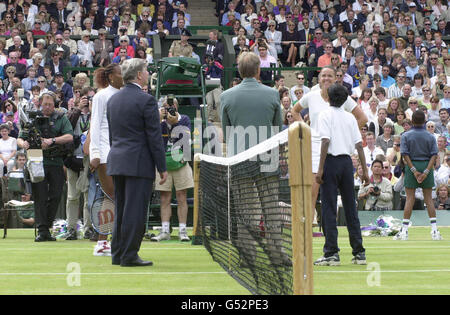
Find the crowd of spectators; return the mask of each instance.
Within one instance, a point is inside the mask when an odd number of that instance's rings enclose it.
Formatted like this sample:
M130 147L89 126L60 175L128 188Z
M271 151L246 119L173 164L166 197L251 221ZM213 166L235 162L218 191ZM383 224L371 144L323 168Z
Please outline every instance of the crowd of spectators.
M231 26L230 33L237 59L242 52L251 51L260 56L261 66L317 67L332 66L336 71L336 80L344 86L365 112L369 122L361 131L373 186L382 186L384 201L370 202L374 195L361 190L359 197L363 209L402 209L402 161L399 151L400 136L411 127L412 112L421 108L427 115L427 130L435 135L440 150L436 170L436 200L438 209L449 209L450 202L444 200L444 186L448 187L450 160L450 118L450 53L444 40L450 33L450 7L445 0L390 0L367 2L363 0L215 0L219 26ZM153 63L152 36L180 35L180 40L173 41L168 53L169 57L184 56L194 58L207 65L207 77L223 78L224 45L217 30L211 30L205 45L204 59L195 53L187 26L192 25L187 0L26 0L18 1L11 0L0 3L0 122L9 128L9 138L2 134L1 161L8 172L13 166L10 142L18 136L19 124L19 108L29 111L39 109L39 94L51 90L57 95L60 109L70 114L75 109L81 110L83 119L81 129L86 131L89 121L89 103L96 90L85 71L75 72L66 80L63 74L65 67L104 67L111 63L121 64L125 59L140 58ZM285 128L294 121L291 111L292 106L313 89L318 70L295 72L295 84L288 86L285 76L262 71L261 76L262 81L276 81L274 86L279 92ZM220 127L220 106L218 99L223 87L218 87L208 98L210 122ZM355 184L359 179L359 167L355 164ZM231 85L239 84L240 80L236 77ZM24 89L24 97L18 95L19 89ZM308 123L307 109L302 115ZM384 164L372 163L378 159Z
M371 185L359 191L360 209L373 210L402 209L405 198L400 151L401 135L412 127L411 119L413 111L420 109L427 114L426 129L435 136L440 151L438 160L435 166L436 200L444 195L442 184L447 187L449 183L447 159L449 155L450 142L450 59L449 48L443 39L450 34L450 7L445 0L387 0L383 1L345 0L241 0L237 1L215 1L220 25L233 27L229 33L232 37L237 59L242 52L251 51L260 56L261 66L314 67L332 66L336 71L336 80L347 88L349 93L364 111L369 121L361 130L366 158L371 177ZM261 72L261 81L274 79L275 87L279 92L285 128L293 122L291 111L294 104L312 89L318 88L314 79L319 72L315 70L295 72L296 84L288 86L283 75L273 75ZM424 209L423 196L418 189L416 209ZM359 166L355 163L355 185L359 186ZM443 198L437 208L449 210ZM379 192L373 193L373 186L380 188ZM308 122L308 115L305 110L303 117Z
M82 69L87 68L105 67L113 63L121 64L125 59L136 58L144 59L149 63L153 63L152 36L156 34L162 37L170 34L177 35L186 35L191 16L187 12L187 0L179 0L26 0L20 1L10 0L0 3L0 160L2 175L7 176L10 171L16 168L17 156L23 154L18 150L16 142L23 117L21 108L26 117L30 112L42 109L39 98L44 92L50 91L56 94L58 111L66 114L72 124L75 136L79 138L89 130L91 113L92 99L96 93L98 85L90 79L94 73L92 69ZM74 195L73 191L79 191L79 186L75 187L77 181L67 181L69 195L61 201L62 215L67 205L67 215L70 230L75 228L78 206L73 204L79 200L80 192ZM80 205L86 216L87 191L84 186L85 203ZM96 238L95 232L91 228L86 231L85 236ZM83 156L82 147L77 147L75 157ZM70 169L80 176L86 172L76 168ZM63 71L67 67L79 67L78 71ZM21 221L31 226L34 221L27 218ZM70 231L67 239L76 239L77 235ZM83 168L89 173L89 158ZM33 197L27 193L22 197L28 199ZM143 90L149 92L149 86L142 86ZM85 220L88 228L90 220L87 216Z

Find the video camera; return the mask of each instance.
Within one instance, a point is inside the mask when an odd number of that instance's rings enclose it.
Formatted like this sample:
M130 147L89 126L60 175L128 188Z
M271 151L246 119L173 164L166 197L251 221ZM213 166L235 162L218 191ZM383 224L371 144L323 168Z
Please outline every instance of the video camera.
M41 111L31 111L27 113L28 119L22 122L22 134L21 138L29 143L29 149L42 149L42 138L51 138L50 118L43 115ZM44 157L49 158L60 157L64 157L70 152L70 148L65 145L54 145L49 148L43 151Z
M49 118L44 116L41 111L29 111L28 114L28 120L22 123L22 138L28 142L30 149L40 149L42 144L41 139L43 136L47 127L50 128Z

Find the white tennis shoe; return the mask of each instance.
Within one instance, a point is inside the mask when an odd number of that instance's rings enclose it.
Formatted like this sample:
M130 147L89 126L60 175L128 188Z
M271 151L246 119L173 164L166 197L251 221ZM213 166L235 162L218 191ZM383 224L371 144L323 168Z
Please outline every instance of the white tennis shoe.
M155 242L159 242L163 240L170 240L171 238L171 234L166 232L162 232L161 230L160 234L151 238L151 241Z
M99 241L95 247L94 250L93 255L96 256L111 256L111 248L109 242L105 240L106 241Z
M437 241L438 241L443 239L439 231L437 230L433 230L435 231L431 231L432 240Z
M393 240L397 240L406 241L408 240L408 232L405 232L401 231L397 233L393 238Z

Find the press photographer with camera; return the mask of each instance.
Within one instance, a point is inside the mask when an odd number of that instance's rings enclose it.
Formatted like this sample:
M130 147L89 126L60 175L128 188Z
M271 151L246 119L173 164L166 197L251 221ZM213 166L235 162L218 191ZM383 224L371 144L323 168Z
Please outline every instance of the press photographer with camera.
M64 164L67 169L67 202L66 209L68 234L65 240L78 240L76 228L79 217L80 199L81 194L83 194L83 210L84 218L89 217L88 206L88 191L83 191L77 184L84 168L88 167L89 161L87 157L85 158L82 150L83 144L81 139L84 132L88 130L90 126L90 110L92 107L92 98L95 93L93 89L89 87L81 89L80 100L77 106L68 111L67 116L73 129L73 151L64 160Z
M32 126L28 128L22 128L17 141L18 146L26 150L31 149L37 149L41 148L43 151L43 161L45 177L43 181L32 183L32 193L35 204L36 225L38 230L38 234L35 240L36 242L55 241L50 232L58 207L62 195L65 178L63 167L63 158L65 155L62 145L73 142L73 130L68 118L61 112L54 109L57 107L56 100L56 95L52 92L44 92L39 99L42 111L42 116L38 115L33 121ZM37 141L35 137L39 137Z
M162 229L159 235L151 238L152 241L170 240L170 220L172 212L171 206L172 192L173 187L175 187L178 206L179 238L180 241L190 241L186 229L187 215L188 211L187 198L187 190L194 186L192 169L186 159L186 154L190 160L190 152L185 152L184 148L190 148L190 134L191 123L189 117L178 113L178 100L171 95L169 95L160 110L161 130L166 153L166 163L168 174L166 182L160 186L159 182L161 179L158 174L155 183L155 190L160 191L161 207L161 215Z
M391 182L385 177L383 177L383 162L377 159L373 161L371 168L372 172L372 176L370 179L370 184L367 186L362 186L358 193L358 200L365 200L365 210L375 211L376 210L392 210L393 206L392 199L393 201L393 194Z

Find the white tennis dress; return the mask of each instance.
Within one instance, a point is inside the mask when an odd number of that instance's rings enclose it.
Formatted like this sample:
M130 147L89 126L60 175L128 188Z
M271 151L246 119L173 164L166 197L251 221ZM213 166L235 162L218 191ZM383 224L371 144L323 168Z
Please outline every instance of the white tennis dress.
M119 90L109 85L107 88L103 89L94 95L93 100L90 125L90 135L91 139L89 151L90 155L90 161L96 158L99 158L101 164L105 164L110 150L109 137L109 128L107 120L107 103L111 96L117 93Z

